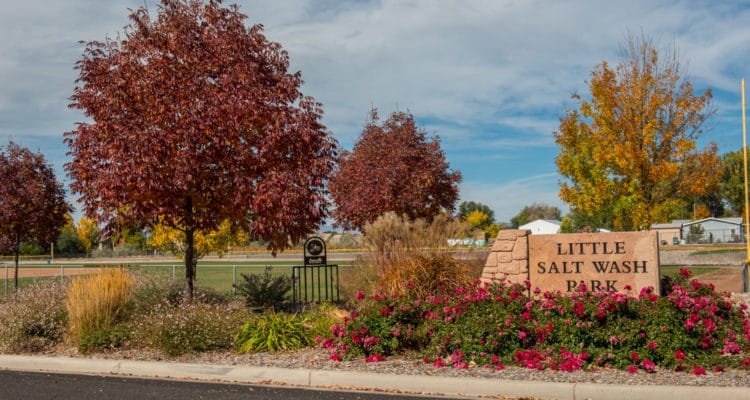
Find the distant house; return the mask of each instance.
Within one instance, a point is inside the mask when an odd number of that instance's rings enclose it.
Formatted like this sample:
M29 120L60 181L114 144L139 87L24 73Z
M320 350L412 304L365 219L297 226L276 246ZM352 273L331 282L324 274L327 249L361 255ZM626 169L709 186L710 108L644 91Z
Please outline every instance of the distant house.
M682 227L682 236L686 241L686 243L736 243L744 241L744 235L743 220L739 217L733 218L707 218L695 221L684 223Z
M683 225L690 222L690 220L674 220L669 223L662 223L652 224L649 229L649 230L658 232L657 233L658 240L661 245L677 245L683 237L682 234Z
M531 234L556 234L560 232L561 225L561 221L555 220L549 220L537 219L539 220L532 221L526 224L519 226L519 229L523 230L527 230L531 231Z

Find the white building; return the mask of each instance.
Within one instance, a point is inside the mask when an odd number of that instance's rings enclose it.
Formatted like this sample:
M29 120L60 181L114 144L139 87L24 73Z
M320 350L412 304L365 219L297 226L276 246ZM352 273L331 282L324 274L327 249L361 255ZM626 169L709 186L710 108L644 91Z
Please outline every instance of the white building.
M695 221L684 223L682 227L682 237L688 244L695 243L739 243L744 241L744 230L742 218L737 217L733 218L707 218Z
M561 221L555 220L549 220L537 219L539 220L532 221L526 224L519 226L519 229L523 230L527 230L531 231L531 234L555 234L560 233Z

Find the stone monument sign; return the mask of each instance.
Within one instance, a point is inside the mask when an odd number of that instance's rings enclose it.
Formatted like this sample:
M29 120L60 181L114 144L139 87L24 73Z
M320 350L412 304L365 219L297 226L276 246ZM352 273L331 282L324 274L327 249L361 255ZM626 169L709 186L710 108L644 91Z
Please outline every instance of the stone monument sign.
M632 232L539 235L529 235L529 278L533 286L548 290L559 290L564 293L575 291L582 281L591 291L604 291L627 292L626 286L637 295L642 288L649 286L659 289L659 270L657 236L655 232Z
M592 291L614 291L637 295L642 288L649 286L659 289L659 275L658 245L656 233L647 231L637 232L531 235L528 230L504 230L499 233L483 270L482 280L486 282L501 280L518 284L528 279L533 287L551 291L571 292L576 290L582 282Z

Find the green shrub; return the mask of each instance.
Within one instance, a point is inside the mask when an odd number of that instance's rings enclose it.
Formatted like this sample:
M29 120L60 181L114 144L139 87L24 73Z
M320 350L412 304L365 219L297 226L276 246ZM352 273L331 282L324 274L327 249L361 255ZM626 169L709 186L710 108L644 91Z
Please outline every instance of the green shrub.
M270 308L274 310L279 309L288 298L288 293L292 288L292 278L284 275L273 276L271 266L267 266L263 274L241 274L243 281L235 286L242 296L244 296L246 306L257 308Z
M235 338L234 345L237 352L241 353L266 351L275 352L296 350L310 345L314 343L300 318L295 315L291 315L279 313L269 313L257 316L243 326Z
M176 280L166 276L162 276L145 273L140 271L133 272L134 284L133 294L131 303L133 315L141 315L148 314L152 308L165 301L172 305L180 304L184 299L185 282L181 280Z
M0 304L0 352L6 353L42 351L62 342L67 327L67 316L63 301L65 297L65 289L55 279L33 284L20 290L5 303Z
M328 303L315 304L298 315L311 338L325 337L331 334L330 328L348 313Z
M96 351L109 350L122 347L130 337L130 332L122 326L117 326L107 330L99 330L91 333L83 337L79 342L78 347L78 351L83 354L87 354Z
M141 345L156 347L173 356L189 353L231 348L234 334L240 327L247 314L231 306L220 304L209 304L193 301L193 302L174 305L164 302L152 308L151 312L142 320L133 322L134 337L138 337Z

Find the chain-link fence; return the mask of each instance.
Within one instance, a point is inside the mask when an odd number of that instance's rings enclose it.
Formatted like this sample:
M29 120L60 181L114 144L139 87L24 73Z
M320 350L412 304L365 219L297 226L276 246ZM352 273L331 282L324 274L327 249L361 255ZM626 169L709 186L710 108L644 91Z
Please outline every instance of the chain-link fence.
M19 289L43 280L57 279L64 281L79 276L98 273L101 268L126 268L134 272L148 276L167 278L178 280L184 280L185 274L184 264L173 263L151 264L110 264L104 265L82 264L20 264L19 269ZM268 264L272 267L274 275L287 275L292 277L293 267L300 263L270 263L237 264L207 262L198 264L196 272L196 286L213 289L217 292L235 294L237 282L242 280L242 274L257 274L262 273ZM4 263L1 268L3 283L3 294L6 299L14 292L14 285L15 268L12 263ZM353 262L338 263L343 267L351 266Z

